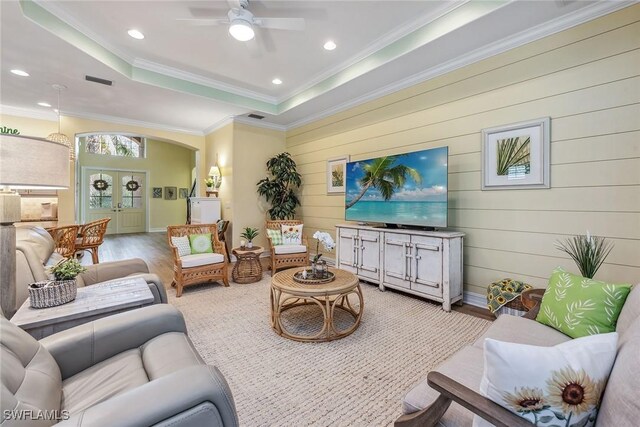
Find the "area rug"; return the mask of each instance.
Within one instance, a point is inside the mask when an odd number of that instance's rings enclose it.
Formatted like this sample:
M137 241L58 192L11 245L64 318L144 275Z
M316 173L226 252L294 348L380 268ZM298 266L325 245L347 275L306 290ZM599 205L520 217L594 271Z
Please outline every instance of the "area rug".
M267 273L261 282L243 285L232 283L228 288L213 284L185 288L182 298L175 298L175 290L168 290L170 302L184 312L190 336L205 361L218 367L228 380L233 393L241 425L246 426L388 426L401 414L401 398L434 367L482 334L489 325L488 321L457 312L446 313L436 304L392 291L380 292L376 286L362 283L365 307L361 325L353 334L340 340L324 343L300 343L280 337L270 328L269 305L269 277ZM295 325L299 321L319 315L319 311L311 312L297 309L288 319L288 324ZM307 323L301 321L299 328L316 328L312 320Z

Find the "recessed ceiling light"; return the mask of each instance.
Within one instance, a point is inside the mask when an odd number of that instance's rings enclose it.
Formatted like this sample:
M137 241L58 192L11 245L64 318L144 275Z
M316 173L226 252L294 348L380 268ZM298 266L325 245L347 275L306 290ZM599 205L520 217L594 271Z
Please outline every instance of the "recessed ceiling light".
M51 104L44 102L38 102L38 105L44 107L51 107Z
M331 51L335 49L336 49L337 45L333 41L329 40L323 46L325 50Z
M140 40L144 39L144 34L142 33L138 30L134 29L130 29L129 31L128 29L128 33L132 38Z
M30 74L22 70L16 69L12 69L11 72L12 73L19 76L23 77L27 77L31 75Z
M283 83L281 79L277 78L274 78L272 81L273 84L278 85L279 85Z

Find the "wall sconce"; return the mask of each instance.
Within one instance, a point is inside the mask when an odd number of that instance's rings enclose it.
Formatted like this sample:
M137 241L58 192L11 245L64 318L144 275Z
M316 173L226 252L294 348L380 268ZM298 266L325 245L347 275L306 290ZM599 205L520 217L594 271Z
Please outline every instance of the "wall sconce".
M222 181L222 177L220 169L218 165L218 156L216 153L216 161L215 165L211 167L209 171L209 175L213 181L213 189L218 190L220 186Z

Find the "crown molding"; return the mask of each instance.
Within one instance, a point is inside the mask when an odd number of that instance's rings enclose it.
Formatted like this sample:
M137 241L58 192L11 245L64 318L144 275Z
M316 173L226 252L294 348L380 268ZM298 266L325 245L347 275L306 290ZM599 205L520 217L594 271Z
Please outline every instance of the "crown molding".
M266 122L259 120L249 118L245 116L228 116L223 119L204 129L203 132L204 135L208 135L232 123L237 123L244 124L250 126L272 130L281 131L286 131L288 126L276 124L271 122Z
M526 44L568 29L622 9L636 3L638 0L625 0L612 2L608 1L595 3L569 15L560 17L493 43L449 61L430 68L369 93L291 123L285 127L290 130L316 121L379 98L413 86L447 73L519 47Z
M193 83L205 86L261 101L275 105L278 98L253 91L212 79L196 74L143 59L137 58L132 61L132 66L137 68L155 72L164 75L187 81Z
M470 1L471 0L462 0L460 1L451 1L434 11L428 14L420 16L396 29L389 32L375 40L363 49L356 55L314 76L305 83L294 88L284 95L277 98L277 104L281 103L308 89L309 89L344 69L348 68L392 43L429 24Z
M204 133L200 130L195 129L169 126L155 123L130 119L115 116L86 113L79 113L62 111L61 114L67 117L74 117L84 119L100 121L111 123L140 127L178 133L200 136L204 136Z
M29 108L19 107L4 105L0 105L0 114L34 119L41 120L51 121L57 124L57 115L51 110L44 110L33 108Z
M273 130L280 131L285 131L289 128L285 125L282 125L262 120L253 119L245 116L234 116L234 122L256 127Z

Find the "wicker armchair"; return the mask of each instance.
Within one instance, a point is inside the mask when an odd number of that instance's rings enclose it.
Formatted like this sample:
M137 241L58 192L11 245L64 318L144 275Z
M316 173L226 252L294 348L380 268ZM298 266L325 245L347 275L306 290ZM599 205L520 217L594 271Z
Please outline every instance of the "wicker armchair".
M218 238L218 228L217 224L196 224L192 225L187 225L171 226L167 227L167 240L172 253L174 263L173 267L174 275L172 286L176 287L176 297L182 296L183 287L189 285L221 280L225 286L229 286L228 277L228 266L227 255L225 245ZM201 254L180 256L177 247L172 244L171 237L180 237L195 234L206 234L211 233L213 251L214 249L215 254ZM198 255L219 255L223 257L219 262L207 263L207 257L202 257Z
M224 244L227 255L227 259L230 263L231 262L230 255L230 253L226 239L225 234L228 228L230 222L225 220L220 220L217 222L218 230L218 239Z
M77 225L72 225L68 226L47 228L47 232L50 234L54 241L55 247L55 251L65 258L69 258L73 257L76 251L76 242L79 226Z
M92 260L94 264L99 264L98 248L103 243L108 224L111 218L103 218L80 226L78 233L78 237L76 241L76 251L83 251L87 250L91 252L92 256Z
M271 271L271 275L275 274L277 269L293 267L305 266L309 265L309 258L308 243L306 237L302 236L302 245L308 248L303 252L277 254L271 238L267 235L269 243L269 248L271 252L271 263L270 267ZM304 223L299 220L270 220L266 222L266 228L268 229L281 230L282 225L300 225Z

